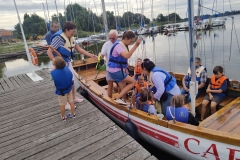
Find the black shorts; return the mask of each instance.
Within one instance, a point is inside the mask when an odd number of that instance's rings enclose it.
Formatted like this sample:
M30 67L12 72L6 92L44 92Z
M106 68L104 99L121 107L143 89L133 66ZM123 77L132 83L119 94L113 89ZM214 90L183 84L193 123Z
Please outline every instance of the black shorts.
M218 104L222 103L221 102L224 98L220 96L215 96L214 94L213 99L212 101L216 102ZM204 97L204 101L205 100L211 101L209 97L209 94L208 94Z

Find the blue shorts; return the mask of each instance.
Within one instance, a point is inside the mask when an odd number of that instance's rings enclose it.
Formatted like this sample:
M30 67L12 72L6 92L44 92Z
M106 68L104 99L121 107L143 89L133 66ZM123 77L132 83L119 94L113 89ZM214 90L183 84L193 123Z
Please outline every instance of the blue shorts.
M110 77L115 81L118 83L125 79L127 76L128 75L124 72L122 72L121 70L113 73L109 72Z

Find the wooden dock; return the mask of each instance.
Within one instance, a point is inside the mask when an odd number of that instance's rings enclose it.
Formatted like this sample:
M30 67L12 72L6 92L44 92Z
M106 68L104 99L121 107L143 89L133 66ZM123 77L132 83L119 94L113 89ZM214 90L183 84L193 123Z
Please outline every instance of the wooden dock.
M40 82L34 82L24 74L0 79L0 154L0 160L5 159L31 159L38 160L43 159L47 160L66 159L82 159L91 160L104 159L106 160L119 159L139 160L146 159L150 160L157 159L153 156L107 117L89 102L85 100L81 103L76 103L76 119L67 119L67 123L60 120L60 112L56 96L54 93L55 88L47 69L46 69L35 72L45 79ZM111 130L115 128L117 130Z

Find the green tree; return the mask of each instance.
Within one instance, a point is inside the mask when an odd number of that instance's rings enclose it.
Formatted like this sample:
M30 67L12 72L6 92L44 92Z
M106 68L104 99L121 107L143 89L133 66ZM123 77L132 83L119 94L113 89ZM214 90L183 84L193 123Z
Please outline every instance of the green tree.
M157 17L157 22L166 22L167 20L168 19L164 16L162 16L164 15L160 13Z

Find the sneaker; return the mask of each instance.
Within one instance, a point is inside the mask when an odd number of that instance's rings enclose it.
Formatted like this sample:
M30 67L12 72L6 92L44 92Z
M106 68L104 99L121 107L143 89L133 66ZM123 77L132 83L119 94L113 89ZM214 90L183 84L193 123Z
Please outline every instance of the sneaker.
M77 97L75 97L74 99L74 103L75 102L79 103L83 101L84 100Z
M63 116L65 117L62 117L62 121L65 122L66 122L67 116Z
M114 99L115 102L123 105L126 105L127 103L120 99Z
M69 118L74 118L72 119L76 118L76 117L75 113L73 116L70 112L68 115Z

